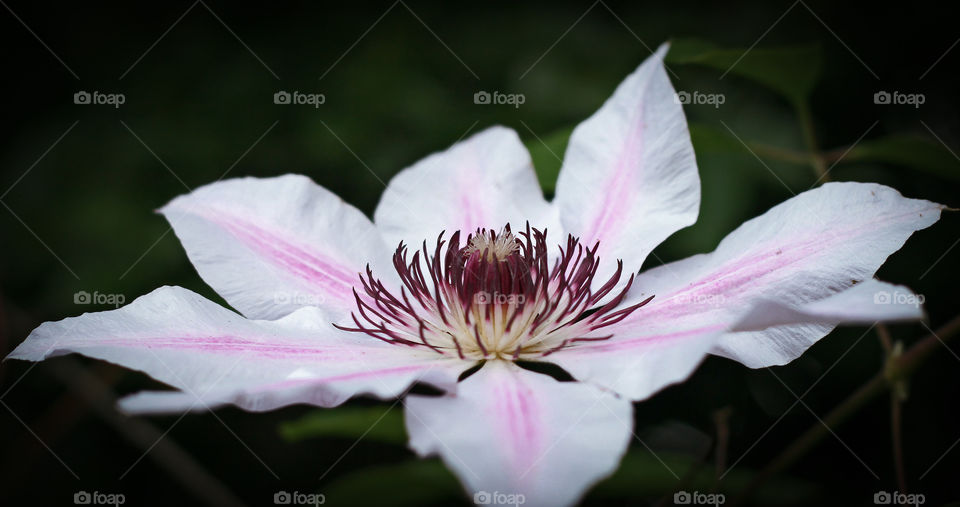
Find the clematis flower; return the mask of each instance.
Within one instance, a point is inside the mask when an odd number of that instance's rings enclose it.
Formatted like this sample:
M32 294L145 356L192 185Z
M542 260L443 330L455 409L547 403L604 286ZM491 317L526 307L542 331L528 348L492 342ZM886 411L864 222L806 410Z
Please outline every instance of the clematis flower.
M714 251L639 272L646 258L663 239L696 221L700 200L700 183L685 118L663 66L665 45L628 77L603 106L572 133L553 202L544 199L525 148L514 131L495 126L417 163L393 177L371 219L305 177L245 178L214 183L177 198L162 208L198 272L240 315L179 287L162 287L119 309L42 324L8 357L33 361L73 352L136 369L176 389L136 393L120 401L127 413L172 413L231 405L259 412L297 403L333 407L356 395L402 397L415 382L433 385L444 395L409 395L404 403L411 448L421 456L438 455L463 483L469 495L497 492L523 496L528 505L571 505L593 484L614 471L632 439L632 404L688 377L709 353L755 368L786 364L839 325L922 318L922 309L909 303L910 290L872 279L879 266L915 232L938 221L942 205L908 198L883 185L832 182L794 197L732 231ZM549 362L565 370L576 381L561 381L523 367L524 362Z

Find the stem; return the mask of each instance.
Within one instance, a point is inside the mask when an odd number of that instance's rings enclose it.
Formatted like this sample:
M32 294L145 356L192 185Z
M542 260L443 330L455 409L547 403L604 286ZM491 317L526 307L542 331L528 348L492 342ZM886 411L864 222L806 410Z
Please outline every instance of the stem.
M901 379L891 386L890 399L891 421L891 442L898 487L900 492L907 493L906 479L902 438L902 404L906 397L906 382ZM887 327L883 324L878 324L876 329L885 353L885 365L892 364L902 353L902 342L894 343Z
M799 100L794 103L798 116L802 132L807 149L810 162L818 177L818 182L823 181L829 181L826 164L818 148L811 112L809 104L806 100Z
M907 487L902 440L902 401L900 396L895 389L890 392L891 408L891 425L892 441L896 474L899 492L906 494L908 492Z
M200 502L213 506L244 506L241 500L221 482L212 475L168 436L153 425L142 419L127 417L116 410L116 398L108 386L101 380L85 369L76 360L65 358L52 363L49 367L55 376L65 384L80 398L87 402L94 412L128 441L140 449L188 491L194 494Z
M892 353L894 348L892 339L889 331L885 324L879 322L876 326L876 330L885 354L885 358L889 358Z
M806 152L801 152L789 149L758 143L748 142L748 147L762 158L769 158L799 164L805 164L809 163L810 159Z
M908 378L935 349L955 336L960 329L960 314L934 332L921 339L901 355L889 361L883 371L879 372L823 418L823 424L817 423L812 426L765 467L730 505L735 506L741 504L767 480L792 465L809 451L825 436L829 433L828 427L835 427L841 424L868 402L891 387L896 382Z
M715 475L716 481L719 481L726 469L728 444L730 432L729 427L729 421L732 409L728 406L714 412L713 416L716 429L716 438L717 440L715 448Z

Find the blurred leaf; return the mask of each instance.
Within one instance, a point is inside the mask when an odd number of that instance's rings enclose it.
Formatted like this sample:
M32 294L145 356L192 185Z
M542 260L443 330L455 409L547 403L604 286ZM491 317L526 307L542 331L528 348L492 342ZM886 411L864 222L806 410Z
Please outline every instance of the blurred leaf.
M348 506L386 505L399 506L416 506L436 504L447 505L465 495L458 481L439 460L415 460L397 464L369 467L339 477L323 489L326 499L331 505Z
M692 122L688 124L690 132L691 140L697 152L743 153L748 153L744 145L728 132L719 128L701 123L694 123Z
M752 80L782 94L793 102L802 102L809 96L819 78L821 66L821 51L819 46L809 45L774 48L724 49L706 41L694 39L678 39L671 42L671 49L666 58L667 63L686 64L700 64Z
M686 423L674 420L670 420L655 425L643 430L641 434L642 440L653 452L663 452L698 458L707 455L714 441L711 436Z
M918 136L901 134L895 134L880 139L863 141L851 149L841 161L846 162L875 162L890 163L923 170L935 175L955 180L960 179L960 160L943 145Z
M671 495L679 490L706 492L715 490L726 495L729 502L731 495L745 488L755 475L756 471L740 466L729 470L721 483L717 486L714 468L687 457L662 453L658 455L636 451L627 454L622 461L620 467L613 475L596 486L588 497L603 498L628 498L636 500L649 500ZM758 505L808 505L815 492L815 486L804 481L784 477L771 479L754 494L753 498Z
M535 137L527 140L526 145L531 155L538 179L545 193L549 196L554 193L557 179L569 138L573 130L573 127L560 130L541 138Z
M823 365L816 360L813 355L808 354L800 357L791 363L791 367L778 370L776 380L764 370L751 370L746 376L747 389L751 397L758 407L770 417L774 418L783 417L796 417L805 415L798 411L791 411L797 406L796 397L790 389L797 390L804 386L810 385L823 374ZM819 399L820 394L816 392L810 392L803 399L813 407ZM793 387L785 389L785 385Z
M402 445L407 441L401 412L391 407L372 406L370 407L344 407L314 411L296 420L284 422L279 427L279 433L284 439L293 442L320 437L336 437L356 439L362 437L366 440Z
M416 460L402 463L370 467L342 476L323 488L327 501L341 505L448 505L465 494L454 475L438 460ZM710 492L715 486L714 470L692 458L668 453L653 454L635 450L626 455L615 473L587 493L587 504L592 499L629 499L633 501L650 501L676 492L679 486L688 491ZM816 487L804 481L788 478L774 478L757 492L754 498L762 505L803 505L809 503ZM717 490L729 496L744 488L757 473L743 466L730 470Z
M807 166L809 159L807 155L788 148L783 148L745 140L743 143L728 131L720 128L700 123L690 122L689 127L692 142L697 152L712 153L746 154L751 156L755 155L761 158L776 160Z

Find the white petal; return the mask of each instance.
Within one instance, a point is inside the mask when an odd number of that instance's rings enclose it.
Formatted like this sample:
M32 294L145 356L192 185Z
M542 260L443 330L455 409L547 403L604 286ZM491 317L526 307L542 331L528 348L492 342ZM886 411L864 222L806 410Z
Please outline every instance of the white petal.
M383 398L397 397L416 381L427 381L442 389L454 389L457 377L470 364L460 361L440 361L437 353L388 344L370 337L336 330L317 308L304 308L278 321L250 321L181 287L163 287L122 308L42 324L10 354L9 358L36 361L69 353L78 353L141 371L184 392L144 393L125 403L130 410L155 412L199 410L229 402L255 412L295 403L334 406L357 394L369 394Z
M578 237L589 247L600 240L600 256L604 259L597 280L605 280L615 269L615 259L623 259L626 273L637 272L648 254L669 235L695 222L700 204L700 183L685 117L662 63L668 49L664 44L621 84L610 99L592 116L577 127L571 136L557 184L556 198L564 231Z
M406 403L406 421L412 448L421 456L440 455L446 465L456 473L475 502L482 504L486 495L523 495L522 504L528 507L573 505L589 487L615 470L627 447L632 433L633 417L630 403L610 393L582 383L557 381L545 375L523 370L511 363L492 361L461 383L455 396L431 397L409 396Z
M445 151L431 155L397 174L390 182L375 212L375 222L391 247L402 241L415 247L426 241L430 247L442 230L449 234L457 230L465 234L482 228L498 230L509 222L514 231L523 229L528 220L533 227L550 229L551 237L561 238L554 209L545 201L534 172L530 156L514 130L502 127L492 127L454 145Z
M642 307L627 319L615 325L589 333L588 338L612 334L612 338L600 341L585 341L546 356L541 360L559 365L578 380L588 381L614 391L634 401L646 399L666 386L685 380L705 358L718 341L726 326L696 315L680 319L651 320L633 316L644 311L647 307Z
M870 325L881 321L888 322L921 320L925 317L922 307L923 298L905 287L870 279L826 298L799 305L791 305L778 300L761 300L744 316L735 325L733 332L754 331L761 331L771 327L803 323L817 323L829 325L835 325L839 323Z
M243 178L214 183L177 198L161 209L183 244L190 259L203 279L234 307L250 318L275 319L304 306L318 306L345 316L356 307L352 289L368 262L387 283L392 272L387 247L369 219L335 195L303 176L287 175L269 179Z
M875 307L854 303L872 295L858 292L827 299L862 282L866 284L890 254L898 250L914 231L926 228L938 220L942 206L928 201L904 198L896 190L877 184L845 182L827 184L799 195L773 208L763 215L745 223L725 238L714 252L695 256L641 273L630 296L635 302L655 294L655 300L624 321L625 325L642 326L646 322L697 320L732 327L755 305L770 301L796 309L795 318L807 317L804 324L773 327L761 332L730 333L724 334L711 352L756 367L784 364L796 358L839 323L902 319L908 317L900 310L886 312Z

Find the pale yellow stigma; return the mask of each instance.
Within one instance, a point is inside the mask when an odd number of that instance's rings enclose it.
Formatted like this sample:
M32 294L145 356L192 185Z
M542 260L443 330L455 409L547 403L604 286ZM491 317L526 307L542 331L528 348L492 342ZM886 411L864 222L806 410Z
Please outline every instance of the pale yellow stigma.
M503 228L498 234L491 230L482 230L472 236L467 246L465 247L464 252L468 257L474 253L486 253L486 261L491 262L495 260L500 261L507 259L509 256L519 251L520 247L516 240L515 236L507 229Z

